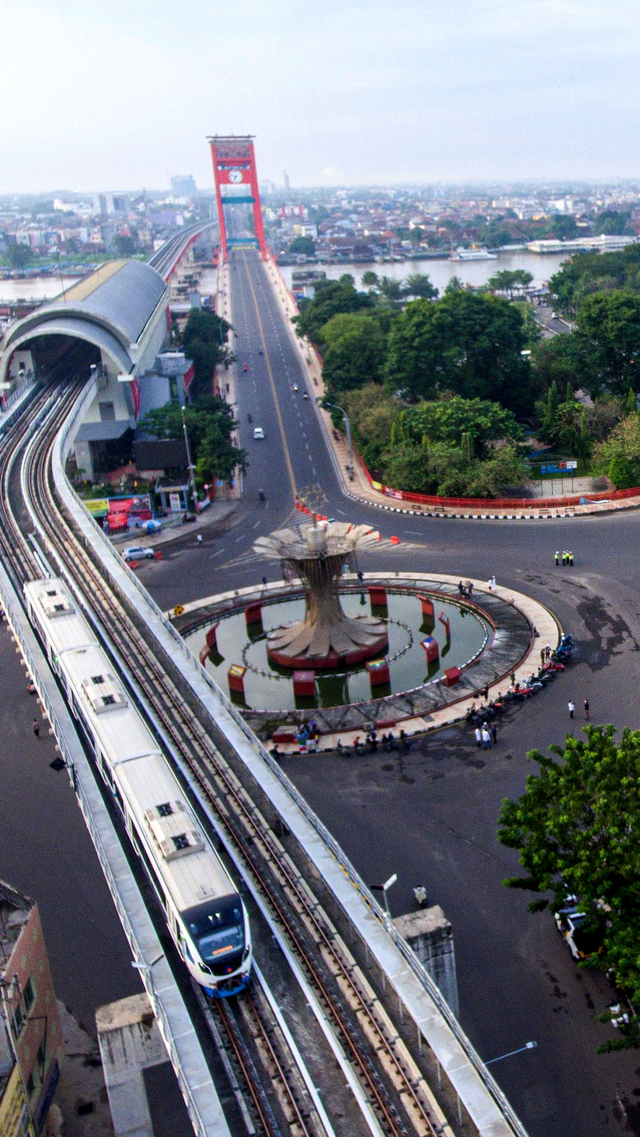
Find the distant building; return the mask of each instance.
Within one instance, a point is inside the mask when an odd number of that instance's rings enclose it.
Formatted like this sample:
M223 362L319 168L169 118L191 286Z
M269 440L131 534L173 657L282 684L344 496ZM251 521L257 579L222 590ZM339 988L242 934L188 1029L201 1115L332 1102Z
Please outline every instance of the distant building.
M171 178L171 187L172 195L177 198L184 197L188 198L194 195L197 191L196 183L192 175L178 175Z
M36 903L0 880L0 1134L4 1137L37 1137L42 1132L58 1081L63 1054L63 1039L51 974Z

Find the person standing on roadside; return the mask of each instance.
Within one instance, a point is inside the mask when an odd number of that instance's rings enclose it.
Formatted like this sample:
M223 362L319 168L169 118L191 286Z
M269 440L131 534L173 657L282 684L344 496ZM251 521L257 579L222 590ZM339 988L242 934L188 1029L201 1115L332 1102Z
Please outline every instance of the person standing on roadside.
M556 550L555 555L555 566L558 567L560 563L560 552Z
M590 721L590 709L589 700L585 698L584 703L584 709L585 719L587 722Z
M33 722L32 727L33 732L36 738L40 738L40 726L37 720L34 718Z
M575 709L575 705L573 701L571 699L568 704L568 708L570 717L572 720L574 717Z
M569 563L570 567L573 567L574 561L574 556L572 551L570 551L568 555L569 555Z
M475 735L477 748L481 748L482 744L482 731L480 727L481 726L477 726L475 730Z
M495 723L493 723L490 728L491 736L494 746L497 742L497 727Z
M486 722L482 729L481 735L482 739L482 745L484 749L491 749L491 737Z

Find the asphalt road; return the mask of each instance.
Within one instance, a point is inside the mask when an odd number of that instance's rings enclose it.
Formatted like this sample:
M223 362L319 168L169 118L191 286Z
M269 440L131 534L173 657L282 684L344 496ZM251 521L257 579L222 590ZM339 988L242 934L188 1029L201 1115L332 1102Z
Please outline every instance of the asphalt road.
M328 515L376 524L384 536L399 535L399 547L361 560L362 569L415 569L488 579L494 572L499 583L522 589L550 607L578 642L571 669L502 725L496 749L479 753L466 727L448 730L418 745L402 759L392 753L345 761L334 756L289 760L288 771L371 884L397 870L400 880L389 896L394 916L412 908L411 887L422 882L453 923L463 1024L482 1056L489 1060L534 1039L538 1046L492 1067L532 1137L592 1137L621 1130L640 1134L640 1059L634 1053L599 1057L594 1050L613 1030L594 1021L611 997L604 977L576 969L548 914L528 915L526 894L506 890L500 882L517 869L515 858L497 843L495 829L501 799L521 794L527 773L535 770L525 756L528 749L562 741L569 724L567 702L590 700L593 721L640 728L640 595L636 578L640 518L636 513L564 521L493 522L417 518L357 505L343 497L311 399L302 400L301 353L291 341L258 259L251 254L236 254L231 275L234 325L239 333L240 378L236 387L241 440L250 461L244 503L223 529L205 532L202 547L189 535L164 550L164 560L140 568L141 577L163 607L279 575L276 567L257 560L250 551L255 537L285 523L293 507L293 486L322 485ZM554 568L553 553L566 546L574 550L574 569ZM264 426L264 442L251 439L253 425ZM258 488L267 491L267 505L258 504Z

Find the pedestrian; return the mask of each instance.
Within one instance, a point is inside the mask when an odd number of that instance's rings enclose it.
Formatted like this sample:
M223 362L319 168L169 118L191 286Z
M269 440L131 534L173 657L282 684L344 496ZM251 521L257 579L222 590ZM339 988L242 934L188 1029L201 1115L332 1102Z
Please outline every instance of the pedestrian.
M516 679L515 672L512 672L510 678L511 686L515 688Z
M34 718L32 726L33 732L36 738L40 738L40 725L36 719Z
M562 562L563 566L569 565L568 564L568 552L564 550L563 549L562 558Z
M575 706L574 702L571 699L568 703L568 707L570 718L572 719L574 718Z
M482 744L484 749L491 749L491 737L486 722L483 726L481 734L482 740Z
M201 534L198 534L196 537L196 541L198 545L202 544L203 538Z
M481 692L481 698L485 700L488 700L488 685L485 685Z
M556 567L558 567L560 563L560 552L556 550L555 555L555 563Z
M548 643L545 647L546 659L549 660L551 656L551 647Z
M461 597L465 596L465 591L464 586L462 581L460 580L458 583L458 590Z
M494 746L497 742L497 727L495 723L493 723L490 728L491 735Z
M494 574L492 574L490 583L491 591L495 592L497 589L496 578Z
M342 753L343 749L343 744L340 738L337 741L336 749L338 753Z
M469 599L472 595L473 591L473 586L474 588L473 582L469 581L468 580L467 589Z
M481 726L477 726L475 730L475 736L476 740L477 748L481 748L482 744L482 731L480 727Z
M585 698L584 703L584 712L586 721L590 721L590 709L589 700Z
M569 557L569 561L570 567L573 567L574 561L574 556L572 551L570 551L568 555Z
M263 586L266 586L268 582L266 576L263 576L262 578L262 582Z
M542 664L543 666L546 661L546 650L547 649L543 648L540 650L540 654L541 666Z

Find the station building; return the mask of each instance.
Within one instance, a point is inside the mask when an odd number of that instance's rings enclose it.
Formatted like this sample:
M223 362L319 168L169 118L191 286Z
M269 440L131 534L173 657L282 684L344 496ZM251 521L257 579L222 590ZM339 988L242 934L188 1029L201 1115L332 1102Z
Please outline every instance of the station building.
M13 324L5 333L0 358L0 391L10 394L24 376L49 374L59 363L61 378L67 367L91 369L97 381L96 394L75 437L75 452L78 466L91 481L103 449L115 450L120 440L129 448L138 419L154 406L162 406L173 398L185 400L180 370L157 363L167 336L169 289L163 277L149 264L135 260L120 260L105 264L56 298Z

